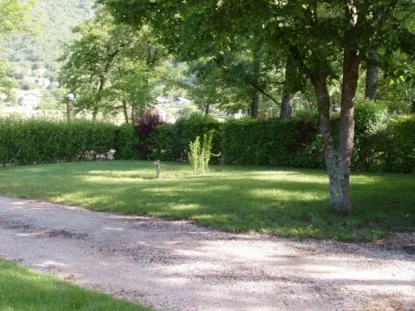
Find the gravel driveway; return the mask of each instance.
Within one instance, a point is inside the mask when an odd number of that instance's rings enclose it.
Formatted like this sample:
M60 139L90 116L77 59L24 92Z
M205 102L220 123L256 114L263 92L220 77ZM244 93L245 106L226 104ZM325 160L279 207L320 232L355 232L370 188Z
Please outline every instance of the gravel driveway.
M83 286L99 289L118 297L123 297L142 304L152 306L157 310L220 310L233 311L250 310L254 311L281 310L387 310L397 308L398 301L404 304L406 309L415 304L415 256L407 253L386 251L377 246L313 241L300 242L258 235L239 235L219 232L196 226L186 222L170 222L157 219L97 213L82 209L38 202L0 197L0 257L14 261L40 271L54 274L61 278Z

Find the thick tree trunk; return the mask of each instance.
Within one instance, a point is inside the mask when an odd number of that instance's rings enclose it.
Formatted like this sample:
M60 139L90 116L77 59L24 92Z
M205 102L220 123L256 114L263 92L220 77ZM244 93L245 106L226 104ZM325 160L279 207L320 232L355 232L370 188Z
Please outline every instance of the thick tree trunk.
M339 163L339 153L336 149L334 141L330 117L330 97L327 85L327 78L321 73L312 74L312 81L316 95L320 122L320 131L323 137L325 143L324 148L324 155L326 167L329 179L330 203L331 209L335 212L340 210L344 200L343 196L342 185L343 181Z
M294 96L294 94L287 94L289 95L284 95L282 99L281 111L280 115L280 119L291 119L292 115L292 103Z
M412 106L411 113L414 114L415 114L415 100L412 100Z
M250 112L251 114L251 118L255 118L255 120L258 116L259 102L259 95L257 94L256 93L252 99Z
M207 104L204 106L205 110L205 115L209 115L210 111L210 104Z
M369 66L366 73L366 84L365 97L371 100L376 100L379 70L380 69L376 66Z
M129 124L129 118L128 116L127 101L125 100L122 101L123 107L123 111L125 119L126 124Z
M327 78L321 73L312 74L312 81L315 89L320 119L320 130L325 142L324 153L326 166L329 178L330 194L330 206L333 211L344 214L351 214L352 208L349 191L350 189L350 173L351 161L354 145L354 100L357 87L358 75L360 59L356 50L347 50L346 48L344 58L341 112L341 127L340 132L339 151L335 146L330 119L330 98L327 86Z
M333 208L339 212L349 214L352 212L352 206L350 198L350 174L351 164L354 146L355 127L354 114L355 111L354 106L355 97L358 83L360 62L360 57L358 51L354 49L348 49L346 48L344 52L343 77L341 111L341 123L339 149L340 153L339 172L341 196L339 201L334 203Z

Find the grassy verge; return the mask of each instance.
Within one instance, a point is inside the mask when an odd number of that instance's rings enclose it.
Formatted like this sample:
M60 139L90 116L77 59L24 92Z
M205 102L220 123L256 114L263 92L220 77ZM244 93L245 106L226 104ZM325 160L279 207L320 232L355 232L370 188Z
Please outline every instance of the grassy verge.
M150 309L138 306L128 302L114 299L107 295L84 289L74 286L68 283L56 280L49 276L41 275L6 261L0 260L0 310L27 311L71 311L75 310L86 311L151 311Z
M48 165L0 169L0 194L46 200L53 202L82 206L93 210L162 217L170 219L191 219L202 225L234 232L255 232L275 234L280 236L300 238L314 237L319 239L332 238L348 241L363 240L375 240L384 236L391 230L415 230L415 175L373 174L353 174L351 190L354 208L354 215L346 218L331 214L328 209L328 181L324 171L287 169L281 170L253 167L243 167L223 166L213 167L207 175L192 175L190 167L186 165L168 163L163 165L162 172L163 180L154 180L155 170L151 162L121 162L97 162Z

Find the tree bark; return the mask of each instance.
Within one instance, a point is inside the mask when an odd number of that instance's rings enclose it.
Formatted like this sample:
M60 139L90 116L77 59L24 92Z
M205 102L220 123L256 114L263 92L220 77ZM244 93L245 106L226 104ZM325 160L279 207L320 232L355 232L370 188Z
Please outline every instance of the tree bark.
M320 119L320 130L325 142L324 153L326 166L329 178L330 196L330 206L333 211L344 214L350 214L352 211L352 206L350 198L350 173L351 161L354 145L354 130L355 126L354 119L354 100L357 87L360 59L357 50L353 50L345 49L344 56L342 93L341 112L341 124L340 133L339 150L337 150L334 141L330 118L330 98L327 86L327 77L321 73L312 74L311 78L316 94L317 101Z
M125 100L122 101L123 107L123 111L125 119L126 124L129 124L129 118L128 116L127 101Z
M92 116L92 120L95 121L96 121L99 109L98 111L98 107L94 107Z
M342 95L341 106L341 122L339 148L340 153L339 172L340 189L341 193L338 201L333 204L332 208L337 211L342 213L349 214L352 212L352 206L350 198L350 172L352 157L354 146L355 127L354 114L355 111L354 106L356 92L358 83L360 62L360 58L358 50L345 48L344 54L343 75Z
M207 104L204 106L205 110L205 115L209 115L210 111L210 104Z
M284 94L282 100L280 119L291 119L292 115L292 103L294 96L296 92L299 88L298 83L297 66L294 59L288 55L286 66L285 75L285 79Z
M258 116L259 102L259 95L257 94L255 94L252 99L250 112L251 114L251 118L255 118L255 120Z
M376 66L369 66L366 73L366 84L365 97L371 100L376 100L379 70L380 69Z
M256 90L255 93L252 98L250 113L251 111L251 118L258 118L259 102L259 95L258 90L260 82L261 70L260 58L259 53L260 47L259 49L259 45L255 50L254 52L253 67L253 81L252 85L254 86Z
M292 115L292 103L294 96L294 94L287 94L289 95L284 95L282 99L282 104L281 108L280 119L291 119Z
M339 164L339 153L336 149L333 136L333 132L330 119L330 97L327 85L327 77L321 73L314 73L311 78L315 91L316 96L320 123L319 121L320 131L324 140L324 157L329 180L330 202L330 206L333 211L337 211L340 210L343 202L342 182Z

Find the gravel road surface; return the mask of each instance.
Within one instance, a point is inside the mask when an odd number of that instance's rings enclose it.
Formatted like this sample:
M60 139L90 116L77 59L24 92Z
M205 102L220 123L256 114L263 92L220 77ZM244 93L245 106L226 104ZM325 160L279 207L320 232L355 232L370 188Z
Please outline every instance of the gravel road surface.
M246 235L225 233L199 227L187 222L169 222L164 220L141 217L132 217L92 212L84 209L32 201L0 197L0 257L28 266L40 272L53 274L62 279L87 287L93 288L152 307L157 310L174 311L197 310L252 311L377 310L415 310L410 306L415 306L415 256L409 253L385 250L376 245L349 244L332 241L307 241L301 242L260 235Z

